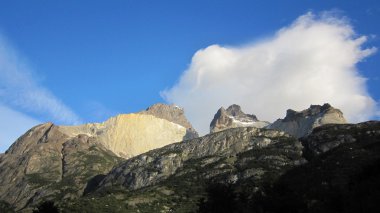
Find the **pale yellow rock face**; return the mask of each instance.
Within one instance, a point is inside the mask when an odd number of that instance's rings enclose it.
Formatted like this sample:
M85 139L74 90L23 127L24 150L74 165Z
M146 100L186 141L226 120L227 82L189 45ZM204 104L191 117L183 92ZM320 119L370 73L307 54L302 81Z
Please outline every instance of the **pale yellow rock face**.
M182 141L186 133L186 128L179 125L151 115L139 114L121 114L102 123L96 123L77 126L60 126L59 130L71 137L73 137L79 134L85 134L93 137L97 137L98 139L104 146L112 151L119 156L126 158L129 158L135 156L153 149L159 148L172 143Z

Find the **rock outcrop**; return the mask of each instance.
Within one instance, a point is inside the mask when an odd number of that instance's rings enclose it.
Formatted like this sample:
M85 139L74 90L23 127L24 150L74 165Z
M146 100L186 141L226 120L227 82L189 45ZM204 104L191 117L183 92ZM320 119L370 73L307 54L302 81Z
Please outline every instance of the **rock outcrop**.
M266 127L270 129L275 129L279 130L284 131L298 138L305 136L312 132L313 128L326 124L342 124L346 123L346 119L343 117L343 113L338 109L334 108L328 104L324 104L323 106L317 105L311 105L310 108L304 110L299 112L290 109L288 110L284 119L279 119L272 124Z
M147 114L123 114L113 117L102 123L95 123L76 126L59 126L60 131L71 137L81 134L85 134L91 137L96 137L105 147L113 152L117 155L125 158L129 158L148 151L157 148L176 142L182 141L187 135L187 129L181 125Z
M220 131L231 128L242 127L253 127L262 128L269 125L269 122L261 121L259 121L255 115L246 114L242 111L240 106L235 104L233 104L227 108L227 110L222 107L218 110L210 124L210 133L212 133Z
M139 112L141 114L145 114L152 115L158 118L161 118L180 125L186 128L187 133L184 139L186 140L195 138L199 136L197 132L192 126L185 116L184 110L180 107L175 105L170 105L158 103L151 106L146 109L146 110Z

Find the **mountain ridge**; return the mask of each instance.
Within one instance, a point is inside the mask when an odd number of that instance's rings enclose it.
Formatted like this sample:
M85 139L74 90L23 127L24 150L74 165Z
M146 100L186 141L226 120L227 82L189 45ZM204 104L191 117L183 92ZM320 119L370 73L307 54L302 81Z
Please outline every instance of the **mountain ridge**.
M185 117L183 109L173 105L156 104L141 112L115 116L102 123L95 123L76 126L57 126L52 123L41 124L34 127L21 136L4 154L0 154L0 209L13 209L20 212L30 212L45 201L54 201L62 212L124 212L195 212L211 212L205 209L212 208L212 194L207 194L215 187L223 192L218 195L230 194L236 198L216 203L220 205L234 205L242 209L251 209L252 205L266 209L272 209L278 205L269 206L263 202L272 202L276 199L291 199L287 197L279 197L277 185L288 183L292 173L305 168L314 168L315 163L326 156L345 161L348 155L341 151L350 146L359 158L364 160L364 165L375 164L377 149L371 150L371 156L365 156L361 150L366 148L366 140L372 146L377 147L380 142L380 122L376 121L353 124L335 124L336 120L345 122L342 112L328 104L312 106L299 112L288 110L286 118L277 120L282 124L276 129L270 126L263 128L230 125L219 118L224 116L244 123L257 122L257 116L245 114L238 105L231 105L222 116L217 116L221 128L213 133L200 137L195 137L196 132ZM305 193L310 197L315 196L310 192L302 191L290 182L292 193ZM290 200L307 212L309 207L305 207L303 203L312 201L299 199L299 201ZM235 193L244 193L248 195L243 203ZM332 172L345 174L337 166ZM323 200L318 201L328 209L330 205ZM358 166L360 162L351 161L353 169ZM133 142L142 149L136 149L128 141ZM125 145L111 147L116 143ZM329 153L338 153L336 158ZM302 137L297 137L296 133L302 133ZM143 143L151 143L150 148ZM329 164L324 169L330 169Z

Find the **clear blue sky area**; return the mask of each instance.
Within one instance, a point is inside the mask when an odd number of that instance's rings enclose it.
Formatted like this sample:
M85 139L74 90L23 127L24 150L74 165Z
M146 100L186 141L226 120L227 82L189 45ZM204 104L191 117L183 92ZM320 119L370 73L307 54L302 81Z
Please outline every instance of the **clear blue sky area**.
M40 84L47 88L86 122L100 121L110 114L139 111L154 103L164 101L160 96L159 92L166 88L170 88L179 78L189 64L194 53L198 50L213 44L228 45L241 45L272 34L282 27L289 25L298 17L308 11L320 12L326 10L337 10L349 18L357 33L364 35L375 35L365 45L380 48L380 1L372 0L355 1L351 0L327 0L321 1L313 0L261 1L245 0L216 0L212 1L202 0L181 1L156 0L152 1L138 0L108 1L75 1L71 0L59 1L42 1L0 0L0 31L39 77ZM359 64L362 75L368 78L369 92L376 101L380 100L380 83L379 78L380 54L376 53ZM25 112L40 120L50 119L41 114ZM100 115L88 112L97 107L104 109L104 113Z

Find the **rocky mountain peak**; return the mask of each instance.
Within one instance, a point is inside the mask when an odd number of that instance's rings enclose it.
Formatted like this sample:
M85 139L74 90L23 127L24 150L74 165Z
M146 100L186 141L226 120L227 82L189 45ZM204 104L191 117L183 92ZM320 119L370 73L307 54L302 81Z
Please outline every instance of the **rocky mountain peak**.
M291 109L288 109L286 113L286 118L285 116L284 120L289 121L308 116L315 116L326 113L330 111L332 112L333 111L339 114L343 115L341 111L338 109L333 108L330 104L326 103L323 105L309 105L311 106L307 109L303 110L299 112L296 111Z
M240 106L235 104L229 106L226 111L227 113L228 114L234 117L239 119L240 120L257 121L258 121L257 117L254 115L246 114L242 111Z
M227 110L222 107L218 110L210 124L210 132L212 133L224 130L229 128L244 127L256 127L261 128L268 125L269 123L267 122L259 121L255 115L251 114L247 114L242 111L240 106L235 104L233 104L227 108Z
M180 125L186 128L186 135L185 139L191 139L199 136L197 132L192 126L185 116L184 109L176 105L171 105L159 103L157 103L147 108L146 110L139 112L139 114L145 114L152 115L159 118L164 119L169 121Z
M347 123L340 109L333 108L330 104L326 103L323 105L312 105L307 109L300 111L296 111L288 108L286 115L284 119L279 119L269 126L268 128L276 129L284 131L296 137L301 137L305 136L310 133L316 127L326 124L338 124Z

